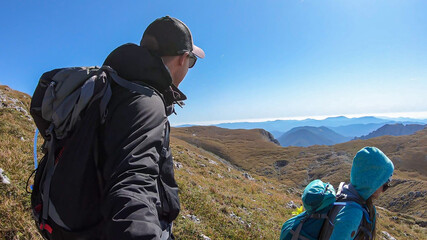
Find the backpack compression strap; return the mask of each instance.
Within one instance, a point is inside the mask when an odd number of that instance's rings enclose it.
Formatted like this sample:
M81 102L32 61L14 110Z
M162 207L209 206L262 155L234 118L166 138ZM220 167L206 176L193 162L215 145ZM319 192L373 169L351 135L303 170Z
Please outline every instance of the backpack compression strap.
M292 239L290 240L296 240L300 239L305 240L310 240L304 237L305 236L300 236L301 228L302 230L303 225L308 218L308 216L304 218L300 221L300 223L299 224L295 230L296 231L291 230L290 232L292 235Z
M43 204L42 213L42 217L40 226L40 230L47 229L46 223L49 217L50 217L58 224L68 230L69 230L68 226L63 223L50 199L50 189L52 177L54 173L55 167L55 154L56 138L55 134L53 130L54 127L53 122L46 132L46 136L50 137L47 143L48 156L45 169L44 170L42 179L44 178L42 198Z
M302 229L303 225L307 219L311 218L318 219L324 219L326 220L333 225L330 220L327 213L322 214L316 213L318 214L313 214L309 215L303 219L301 221L295 231L291 230L290 231L291 234L293 235L291 240L299 240L297 239L306 240L310 240L310 239L303 236L300 233Z

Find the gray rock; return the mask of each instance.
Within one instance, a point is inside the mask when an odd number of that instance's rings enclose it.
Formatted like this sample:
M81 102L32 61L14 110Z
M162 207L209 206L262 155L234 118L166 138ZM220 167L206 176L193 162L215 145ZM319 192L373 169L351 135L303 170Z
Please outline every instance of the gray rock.
M422 221L416 221L416 224L420 226L421 227L426 228L427 226L427 221L420 220Z
M286 207L289 208L296 209L297 207L297 205L292 201L291 201L287 203Z
M175 160L174 164L175 168L176 168L178 169L183 168L183 166L180 162L176 162Z
M246 222L242 220L243 219L232 212L229 216L232 218L237 220L240 224L245 225L249 227L251 227L251 224L247 223Z
M240 217L235 214L234 213L233 211L230 215L231 218L234 218L240 221L242 220L241 217Z
M200 223L200 219L198 218L194 215L192 215L189 214L185 216L190 219L192 221L198 224Z
M218 163L216 161L209 159L209 164L218 165Z
M252 181L255 180L251 175L247 173L243 173L244 177L247 179Z
M9 178L4 174L4 170L0 168L0 179L1 183L5 184L9 184L11 183Z
M204 240L210 240L212 239L207 236L203 234L200 234L200 237Z
M383 231L382 230L383 238L383 239L388 240L396 240L396 238L395 238L388 233L389 232Z

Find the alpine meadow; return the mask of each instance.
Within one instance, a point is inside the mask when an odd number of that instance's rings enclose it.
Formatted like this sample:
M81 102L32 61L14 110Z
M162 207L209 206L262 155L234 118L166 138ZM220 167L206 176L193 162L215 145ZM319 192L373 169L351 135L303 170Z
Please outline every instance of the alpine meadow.
M410 135L400 136L384 136L363 140L355 140L330 146L318 145L307 147L281 147L270 133L262 129L244 130L232 130L212 127L193 127L173 128L171 140L174 157L175 174L180 190L181 212L174 226L174 233L177 239L278 239L283 222L292 217L292 212L301 205L301 193L306 184L315 179L321 179L329 182L336 186L342 181L348 181L352 158L359 149L365 146L376 146L385 151L396 166L392 187L377 200L379 224L377 231L380 239L426 239L427 233L427 175L427 128ZM0 239L12 240L21 239L42 239L31 217L30 200L31 179L27 186L27 181L34 170L33 149L33 142L35 127L29 113L30 96L4 86L0 86L0 165L11 184L0 184ZM43 142L39 137L38 150Z

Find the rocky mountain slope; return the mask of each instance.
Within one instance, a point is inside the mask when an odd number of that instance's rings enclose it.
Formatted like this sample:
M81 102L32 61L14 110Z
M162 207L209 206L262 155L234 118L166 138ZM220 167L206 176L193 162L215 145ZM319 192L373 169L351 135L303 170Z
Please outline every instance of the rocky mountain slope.
M222 144L213 145L208 151L200 146L205 140L204 131L187 130L186 135L173 128L171 143L174 159L175 175L179 186L182 210L174 225L174 233L178 239L278 239L282 223L291 216L292 209L301 204L300 197L301 189L293 180L285 181L277 176L289 177L293 175L278 175L278 171L294 163L289 159L278 160L269 154L271 149L285 149L276 145L261 131L223 132L210 129L211 136L210 141L226 142L231 147L225 150ZM28 114L29 96L12 90L4 86L0 86L0 167L10 179L10 184L0 184L0 239L10 240L25 239L42 239L38 234L30 215L29 196L25 189L27 180L34 168L32 153L32 140L35 128ZM379 208L379 224L378 228L380 239L390 239L386 236L391 236L397 239L423 239L427 236L424 219L408 215L403 211L399 213ZM258 160L263 161L272 158L274 175L261 176L254 171L243 170L243 167L249 169L243 164L237 165L227 160L235 160L234 149L240 155L251 149L255 158L265 155L270 157ZM402 196L393 195L397 202L420 198L423 193L406 191ZM411 176L396 185L406 189L417 184L417 175ZM327 153L333 160L335 155L344 158L341 152L329 153L325 150L320 157L328 162ZM267 164L252 164L250 168L269 167L267 160ZM252 160L251 154L247 154L248 160ZM193 140L188 142L183 140L184 138ZM308 172L301 171L307 177ZM222 157L211 152L220 153ZM38 147L43 143L39 140ZM259 148L260 154L255 154Z
M396 136L409 135L414 133L425 128L427 125L413 124L409 124L405 125L400 123L395 123L397 124L387 124L376 130L368 134L354 139L368 139L376 137L388 135L392 136Z

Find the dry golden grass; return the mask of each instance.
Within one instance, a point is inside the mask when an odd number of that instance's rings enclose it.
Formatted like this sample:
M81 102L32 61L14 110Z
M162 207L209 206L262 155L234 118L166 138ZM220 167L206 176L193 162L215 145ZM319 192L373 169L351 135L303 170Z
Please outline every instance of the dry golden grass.
M0 184L0 239L32 239L37 238L38 234L30 214L30 195L25 191L26 181L34 168L32 154L32 136L35 129L33 123L21 112L13 108L0 108L0 168L2 168L10 179L11 185ZM0 86L0 91L23 101L22 103L17 103L18 106L24 106L28 111L29 101L29 96L15 91L7 90L4 86ZM5 103L11 104L9 101Z

